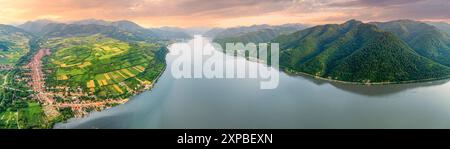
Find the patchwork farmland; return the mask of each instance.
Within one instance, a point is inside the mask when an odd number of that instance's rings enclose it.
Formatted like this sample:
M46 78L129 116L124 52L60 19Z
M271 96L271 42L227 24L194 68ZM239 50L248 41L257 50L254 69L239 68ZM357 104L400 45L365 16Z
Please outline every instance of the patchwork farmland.
M105 37L101 35L91 35L93 36L62 38L57 38L49 39L45 47L52 50L52 54L43 59L45 73L47 74L46 79L46 86L48 92L55 96L57 102L67 104L67 102L77 103L86 102L95 102L107 100L123 100L144 90L152 87L154 81L163 70L165 66L164 61L158 57L158 53L165 52L165 50L161 45L152 43L136 42L131 43Z

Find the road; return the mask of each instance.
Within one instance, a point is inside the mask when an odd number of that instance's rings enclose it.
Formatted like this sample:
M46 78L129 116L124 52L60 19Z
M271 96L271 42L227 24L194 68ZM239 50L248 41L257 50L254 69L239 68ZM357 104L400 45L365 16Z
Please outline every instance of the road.
M41 102L43 106L44 112L50 119L58 116L59 114L58 110L53 106L52 106L54 102L53 96L47 93L44 87L45 86L44 75L43 75L41 59L45 56L50 54L50 50L48 49L40 49L33 58L29 64L28 64L31 69L31 75L32 81L31 85L33 90L36 94L37 99Z

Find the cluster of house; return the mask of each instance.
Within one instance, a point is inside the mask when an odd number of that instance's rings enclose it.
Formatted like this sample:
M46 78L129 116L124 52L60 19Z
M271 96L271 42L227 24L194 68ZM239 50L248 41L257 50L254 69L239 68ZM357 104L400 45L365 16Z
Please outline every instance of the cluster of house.
M0 64L0 70L9 70L13 69L13 65L4 64Z

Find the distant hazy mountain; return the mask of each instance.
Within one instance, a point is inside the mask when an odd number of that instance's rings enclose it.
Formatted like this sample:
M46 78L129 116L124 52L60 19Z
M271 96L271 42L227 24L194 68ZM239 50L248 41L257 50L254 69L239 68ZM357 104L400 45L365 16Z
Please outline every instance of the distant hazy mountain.
M19 26L26 26L30 28L36 28L29 31L37 35L53 37L64 36L90 35L95 34L104 34L111 37L116 37L121 39L138 40L154 40L161 39L165 40L172 39L178 39L191 38L188 34L184 32L172 31L167 31L163 29L149 29L142 27L137 24L133 22L124 20L112 22L102 20L90 19L86 20L82 20L73 22L69 24L61 23L48 23L44 25L44 23L30 23Z
M399 37L409 45L413 49L419 54L425 57L429 58L449 67L450 65L450 39L446 33L431 25L421 22L409 20L398 20L396 21L385 22L379 23L373 23L383 30L395 33Z
M176 27L170 27L167 26L158 28L157 29L165 31L178 32L185 32L185 29ZM154 27L153 29L155 29Z
M111 22L106 21L97 19L84 19L86 20L81 20L68 23L71 24L85 25L92 24L99 25L103 25L105 26L110 25Z
M102 34L108 37L114 38L122 40L136 40L140 41L149 40L153 40L157 39L158 35L149 33L133 32L125 30L112 26L108 26L92 24L81 25L77 24L70 24L56 23L45 26L39 33L40 36L52 38L53 37L64 37L81 36L85 36L97 34Z
M47 20L38 20L34 21L27 21L26 23L16 26L18 27L29 32L33 33L37 33L41 31L43 27L44 27L49 24L53 23L57 23L55 21Z
M268 29L271 27L268 25L264 24L262 25L243 26L238 27L226 28L214 28L205 33L205 36L214 38L218 38L233 37L246 33L251 32L257 31L263 29Z
M299 31L305 29L309 27L308 25L298 24L282 24L284 25L273 26L270 28L280 33L281 34L288 34Z
M443 22L425 22L428 24L432 25L441 30L445 32L449 35L450 35L450 24Z
M219 32L215 35L214 34L214 38L220 38L233 37L250 32L259 31L257 30L265 29L269 29L270 27L269 25L263 24L264 25L259 25L245 26L229 28L223 30Z
M420 55L412 49L403 41L393 33L384 31L371 24L365 24L358 21L352 20L341 25L332 24L317 26L287 35L282 35L276 38L273 42L280 43L280 65L285 69L289 71L300 72L331 79L354 82L390 82L419 80L445 77L449 76L450 72L449 68Z
M212 38L214 37L221 32L225 30L226 29L220 28L213 28L209 30L204 33L203 36Z
M247 43L251 42L256 43L263 43L268 42L281 35L281 32L277 31L273 29L260 29L262 30L247 33L243 34L233 37L213 38L215 39L213 41L222 45L223 46L227 43Z
M108 26L112 26L128 31L135 32L139 32L142 34L146 34L152 36L154 36L161 39L173 39L190 38L190 35L185 32L182 29L178 28L171 28L167 27L159 28L144 28L133 22L125 20L110 22L102 20L91 19L87 20L83 20L75 22L73 23L78 24L83 24L81 25L92 24Z
M229 42L234 42L234 43L238 42L245 43L251 42L258 43L268 42L279 36L283 34L289 34L306 28L306 26L301 24L286 24L282 25L275 26L265 25L256 25L245 27L237 27L220 30L220 29L215 30L218 31L212 35L214 35L214 41L222 45Z
M10 35L19 34L23 34L27 36L32 36L24 30L20 28L15 27L10 25L6 25L0 24L0 35Z
M146 29L142 27L135 23L130 21L123 20L121 21L111 22L110 25L126 30L133 31L142 31Z
M300 24L289 24L274 26L264 24L262 25L256 25L248 26L236 27L224 29L220 29L218 28L210 31L206 33L206 36L215 38L216 39L221 39L225 38L236 37L247 34L248 33L255 32L267 29L271 29L282 34L290 33L304 29L307 26Z
M211 30L211 28L205 27L192 27L188 28L184 28L184 31L189 34L192 35L203 35L207 32Z
M219 43L222 44L230 42L236 42L249 43L247 42L261 43L268 42L279 36L283 34L289 34L306 28L306 26L298 24L284 24L286 25L272 26L259 26L259 27L264 29L255 28L237 29L228 29L223 31L215 36L214 41ZM232 32L236 33L232 35L228 34L230 33ZM250 30L256 30L254 31L248 31ZM238 31L236 30L240 30L240 32Z
M95 25L112 26L117 27L121 29L133 31L146 29L133 22L125 20L111 22L102 20L94 19L86 19L88 20L84 20L76 21L69 24L87 25Z
M188 33L186 29L175 27L162 27L160 28L151 28L152 31L161 35L166 38L177 37L184 38L188 38L192 36L192 35Z
M204 27L191 27L187 28L171 27L161 27L159 28L154 28L152 29L156 29L169 32L180 33L185 33L191 36L196 35L201 35L205 33L210 30L210 28Z

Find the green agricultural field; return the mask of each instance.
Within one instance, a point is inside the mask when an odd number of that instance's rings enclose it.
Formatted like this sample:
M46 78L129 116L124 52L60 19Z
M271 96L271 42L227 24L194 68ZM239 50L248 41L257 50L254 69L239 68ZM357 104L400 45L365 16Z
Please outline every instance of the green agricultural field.
M84 92L96 95L99 99L121 97L128 95L130 91L142 88L144 81L152 82L164 68L165 63L158 58L155 58L161 50L165 50L161 45L157 44L139 42L133 43L127 42L105 37L101 35L94 35L83 37L61 38L49 39L45 48L50 48L52 52L51 56L45 60L45 67L51 72L48 76L47 80L47 84L51 87L61 86L68 87L72 89L81 88ZM142 82L136 80L142 80Z
M27 106L22 108L16 109L10 109L3 112L0 112L0 128L9 128L13 129L22 128L47 128L48 126L48 122L46 121L44 113L42 108L39 103L35 102L29 102L24 104Z
M17 112L9 111L5 111L0 113L0 128L18 128L17 122L18 116Z
M39 103L33 102L29 102L28 105L28 107L23 109L17 110L19 111L18 114L19 118L18 121L20 127L21 125L21 128L44 128L46 123L46 120L44 119L45 115L43 110Z

